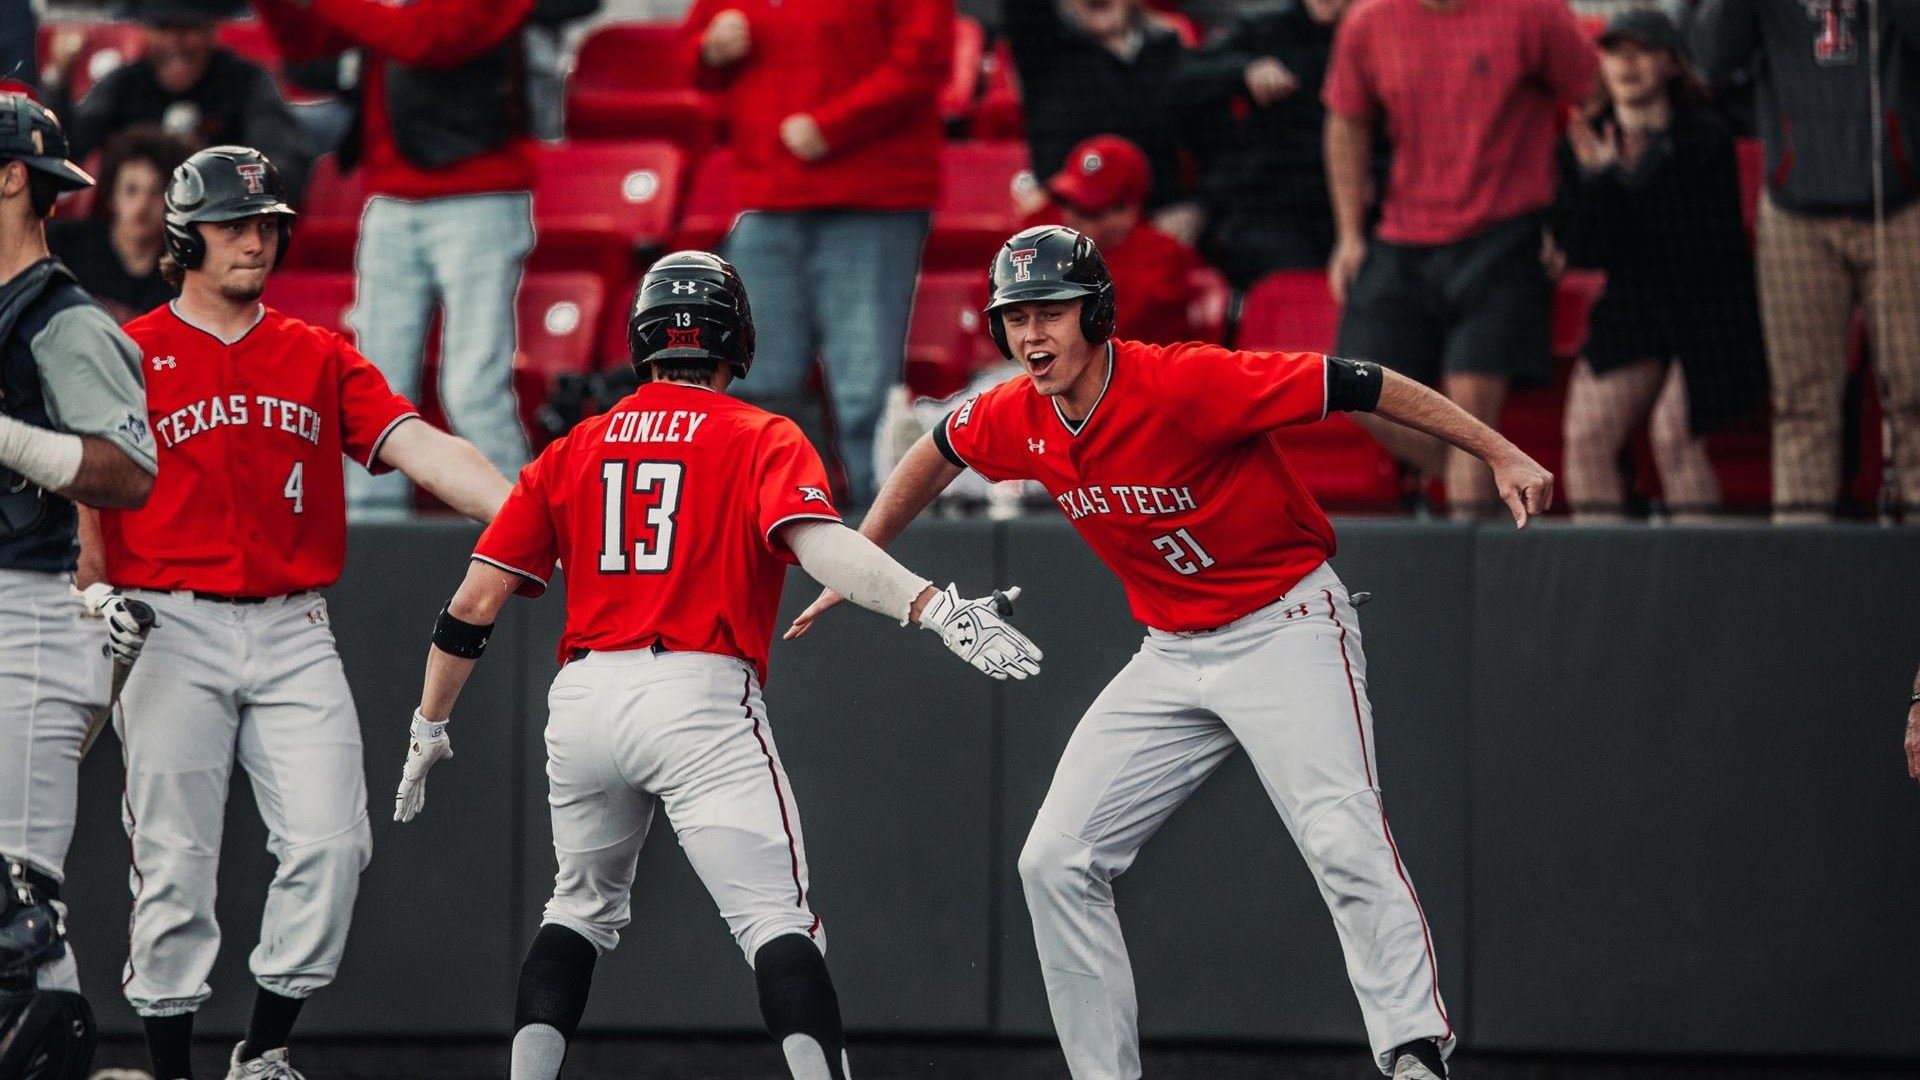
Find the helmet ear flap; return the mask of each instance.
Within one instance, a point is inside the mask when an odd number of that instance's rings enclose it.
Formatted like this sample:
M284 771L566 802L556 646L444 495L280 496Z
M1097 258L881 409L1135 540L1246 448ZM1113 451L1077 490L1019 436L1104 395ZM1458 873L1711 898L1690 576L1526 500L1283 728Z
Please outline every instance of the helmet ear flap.
M1005 359L1012 360L1014 356L1004 323L1001 310L994 310L987 313L987 319L990 336Z
M205 242L190 222L174 222L170 216L164 225L164 236L168 253L183 269L195 269L203 262L205 255Z
M1114 285L1109 279L1095 293L1084 300L1081 312L1081 330L1089 343L1097 345L1106 342L1114 332L1117 309Z

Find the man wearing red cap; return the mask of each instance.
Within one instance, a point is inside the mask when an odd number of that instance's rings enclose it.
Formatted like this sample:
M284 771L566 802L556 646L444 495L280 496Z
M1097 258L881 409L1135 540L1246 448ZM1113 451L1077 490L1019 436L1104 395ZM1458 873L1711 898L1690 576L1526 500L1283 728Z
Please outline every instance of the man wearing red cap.
M1125 338L1166 345L1195 338L1189 312L1195 296L1191 273L1203 264L1192 248L1143 219L1151 181L1151 166L1144 152L1130 140L1116 135L1100 135L1082 141L1070 151L1065 165L1045 183L1053 205L1035 214L1027 224L1062 223L1091 238L1104 254L1118 294L1126 299L1116 331Z

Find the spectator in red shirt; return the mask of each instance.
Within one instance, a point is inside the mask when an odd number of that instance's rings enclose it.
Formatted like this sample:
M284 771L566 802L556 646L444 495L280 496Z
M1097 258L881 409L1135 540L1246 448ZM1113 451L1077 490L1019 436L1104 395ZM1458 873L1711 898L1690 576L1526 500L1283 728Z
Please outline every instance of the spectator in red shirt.
M908 323L921 252L938 189L943 132L937 100L950 66L953 0L696 0L683 25L699 84L726 92L726 112L736 158L736 196L744 212L725 242L726 255L746 282L762 325L781 328L759 341L754 377L739 384L740 395L798 420L818 440L817 410L804 392L815 349L821 354L838 434L834 453L846 474L851 503L865 504L874 492L872 439L888 390L901 380Z
M503 475L514 476L528 458L511 379L516 344L515 305L526 257L532 247L531 190L535 173L532 139L527 135L522 32L533 10L533 0L417 0L404 6L373 0L256 0L257 9L285 57L296 62L355 47L364 54L356 135L340 151L342 167L364 166L368 195L356 252L356 298L348 318L361 348L398 392L418 398L427 325L436 306L441 309L440 398L452 427L477 446ZM376 477L350 469L347 489L350 515L406 511L409 483L395 472Z
M1196 297L1191 278L1203 264L1193 249L1145 220L1145 208L1152 179L1151 166L1145 153L1131 141L1116 135L1100 135L1083 141L1069 151L1065 165L1046 182L1052 204L1025 224L1064 224L1091 238L1103 254L1118 296L1124 298L1116 328L1117 337L1157 344L1172 344L1195 339L1189 312Z
M1340 23L1325 87L1327 172L1336 221L1336 245L1328 267L1333 294L1345 305L1337 349L1341 354L1378 360L1439 389L1483 422L1497 423L1510 380L1544 378L1549 360L1551 290L1545 265L1545 216L1555 197L1558 105L1582 102L1594 88L1598 56L1563 0L1359 0ZM1472 514L1497 503L1489 471L1477 461L1405 429L1374 423L1368 426L1397 455L1429 473L1445 472L1448 503L1459 513ZM1392 149L1392 161L1373 243L1365 238L1371 144L1382 125Z

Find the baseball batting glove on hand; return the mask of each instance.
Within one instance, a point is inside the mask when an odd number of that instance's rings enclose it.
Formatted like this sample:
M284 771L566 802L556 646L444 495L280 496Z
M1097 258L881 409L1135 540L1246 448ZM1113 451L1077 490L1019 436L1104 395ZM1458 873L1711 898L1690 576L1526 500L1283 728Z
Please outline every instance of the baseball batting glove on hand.
M87 587L81 594L89 616L103 619L108 627L110 652L122 665L131 666L138 658L145 644L145 629L129 605L137 603L114 591L112 586L102 581Z
M1044 657L1041 649L1006 621L1012 614L1012 601L1018 597L1021 589L1013 587L984 598L964 600L959 597L956 586L951 584L943 591L937 592L923 608L919 621L920 625L938 634L950 650L976 668L996 679L1023 679L1040 672L1038 661Z
M396 797L395 822L408 823L423 809L426 799L426 774L435 763L453 756L446 721L430 722L416 710L412 722L409 749Z

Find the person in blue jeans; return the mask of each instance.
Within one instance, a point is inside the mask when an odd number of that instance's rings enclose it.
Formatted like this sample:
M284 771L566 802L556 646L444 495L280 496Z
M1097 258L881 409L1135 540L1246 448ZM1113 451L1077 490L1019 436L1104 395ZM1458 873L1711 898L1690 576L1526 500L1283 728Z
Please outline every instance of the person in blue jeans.
M874 433L887 393L902 377L908 326L921 253L939 186L939 166L944 137L937 98L950 68L953 0L696 0L683 25L683 41L699 85L725 94L738 204L746 208L723 247L754 298L760 325L779 328L758 342L754 379L736 388L744 398L791 417L819 443L820 409L805 395L815 354L822 364L836 438L830 451L844 469L850 505L869 503L875 490Z

